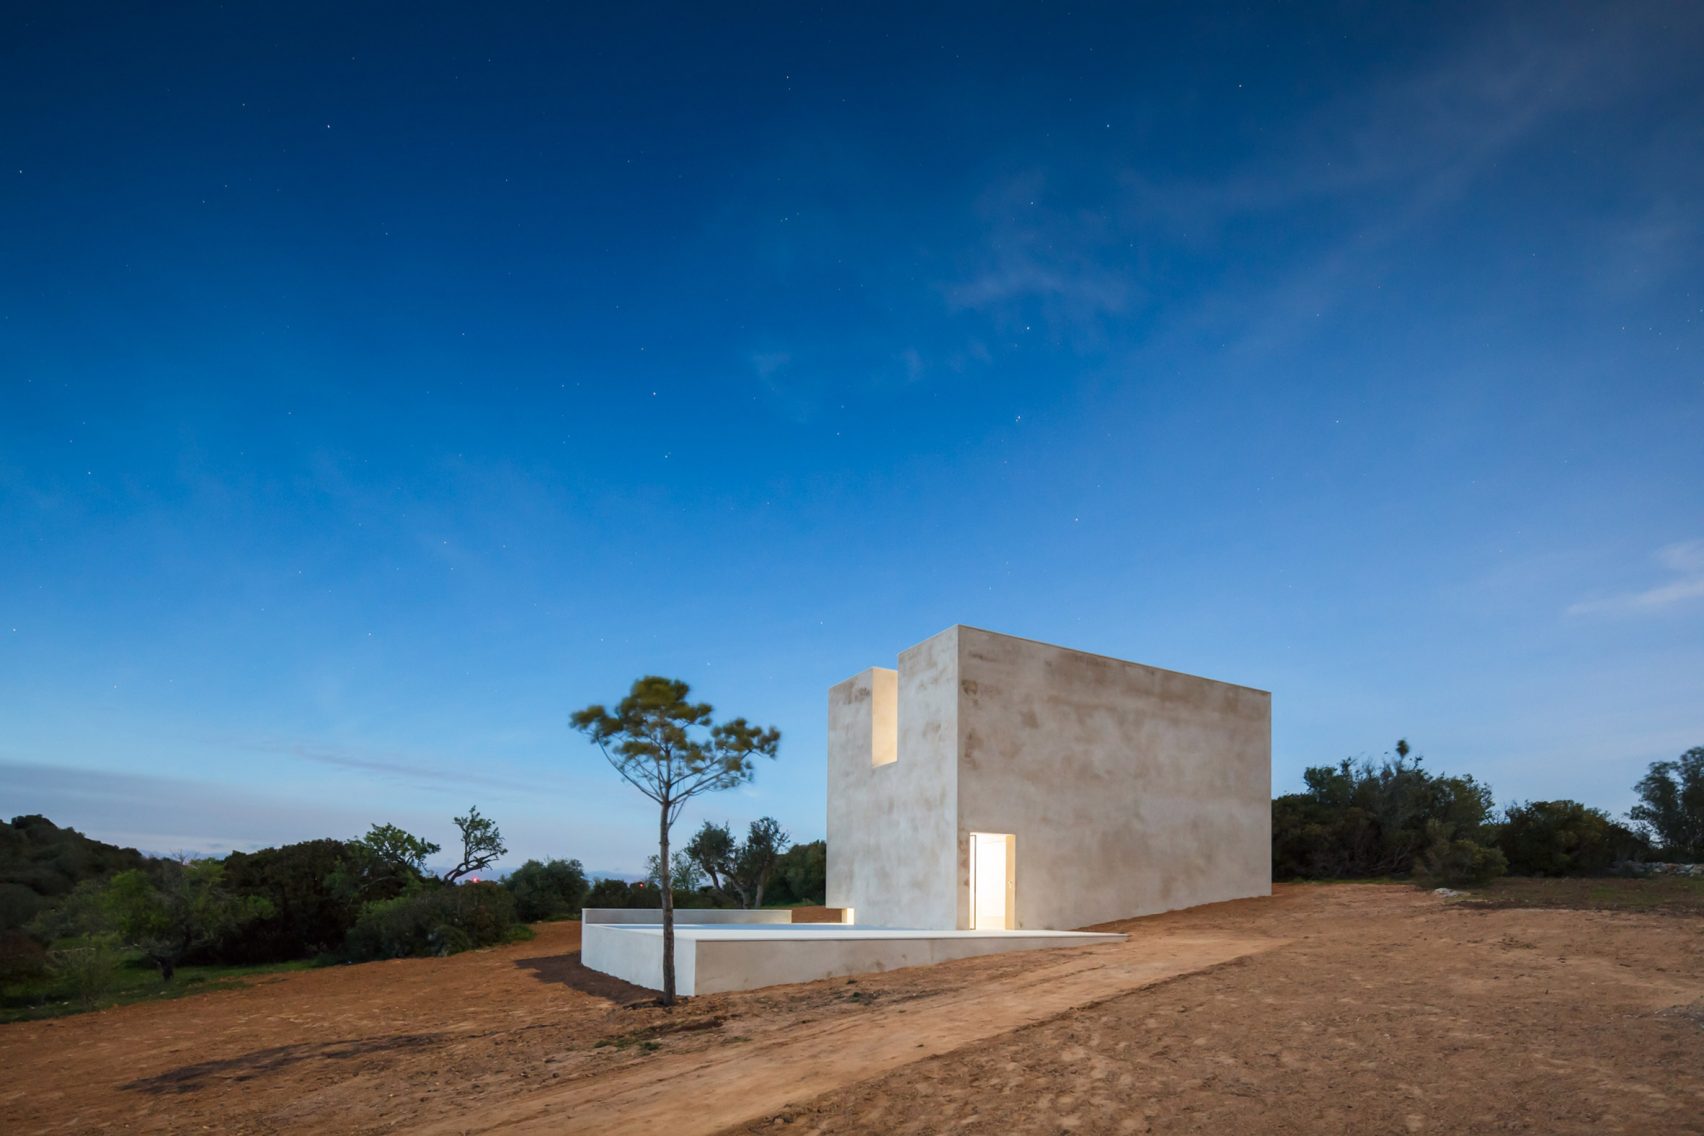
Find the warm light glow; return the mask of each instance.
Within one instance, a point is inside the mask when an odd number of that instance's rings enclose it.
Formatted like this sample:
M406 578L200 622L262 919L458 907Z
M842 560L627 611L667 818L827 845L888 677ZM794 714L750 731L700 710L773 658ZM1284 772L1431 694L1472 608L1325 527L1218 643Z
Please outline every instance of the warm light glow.
M1013 927L1011 907L1013 897L1012 880L1014 838L1008 834L970 833L970 925L972 930L1007 930Z
M897 671L880 668L871 668L871 746L872 766L878 767L896 762L898 757L897 694Z

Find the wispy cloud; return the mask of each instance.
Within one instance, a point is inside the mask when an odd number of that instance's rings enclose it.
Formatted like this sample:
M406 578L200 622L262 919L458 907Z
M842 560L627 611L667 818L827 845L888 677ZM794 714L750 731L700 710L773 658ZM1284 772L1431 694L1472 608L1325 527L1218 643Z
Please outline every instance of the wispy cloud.
M801 366L792 350L772 345L748 353L747 362L771 407L795 423L801 425L816 418L828 396L828 387L819 371L808 366Z
M461 791L487 789L527 793L568 788L570 783L561 779L506 777L493 772L493 762L487 757L474 755L461 762L450 762L442 758L390 749L359 748L315 742L284 740L248 739L225 742L232 747L258 753L275 754L314 764L371 775L428 789Z
M1648 588L1576 602L1566 609L1569 615L1622 614L1639 614L1665 611L1681 604L1704 599L1704 540L1694 540L1670 545L1658 550L1653 558L1673 575L1672 579Z
M792 363L792 358L790 352L780 351L755 352L751 359L753 368L759 377L772 386L776 385L770 381Z
M1135 336L1204 337L1244 353L1266 354L1310 333L1318 318L1375 285L1392 250L1511 161L1530 140L1563 127L1572 115L1640 91L1681 56L1662 43L1667 32L1635 17L1611 22L1560 17L1543 28L1491 19L1428 64L1320 106L1272 136L1272 146L1234 159L1213 177L1180 178L1161 168L1126 168L1097 196L1064 205L1049 173L1030 171L988 191L977 207L985 228L961 275L941 286L949 309L983 314L1004 334L1033 324L1078 348L1112 347ZM1280 234L1291 223L1326 224L1334 235L1295 255L1274 253L1264 270L1248 245L1250 233ZM1178 255L1225 274L1222 282L1200 294L1179 296L1151 266L1171 264ZM1645 221L1647 246L1674 236L1676 219L1658 208ZM1697 41L1696 27L1676 37Z
M361 831L371 820L358 802L316 799L308 801L179 777L0 760L0 798L104 839L155 853L187 852L220 854L329 834L345 835Z
M277 787L244 787L188 777L9 760L0 754L0 799L15 813L39 813L96 838L156 854L189 853L219 855L323 837L351 838L378 821L393 823L448 845L456 835L448 820L454 810L373 785L360 792L329 791L322 785L292 791ZM530 857L565 855L600 858L591 862L625 863L630 870L641 864L647 849L645 833L654 833L655 817L623 795L567 825L550 804L549 784L536 784L525 803L484 809L499 819L510 851L503 864L511 867Z
M1095 210L1059 208L1052 200L1044 175L1035 171L987 192L976 208L986 227L986 238L973 266L962 278L941 287L948 307L955 312L974 311L989 316L1000 333L1017 334L1037 329L1053 338L1079 343L1100 338L1102 321L1130 312L1140 298L1132 275L1107 262L1106 251L1119 243L1110 217Z
M1694 204L1675 195L1651 196L1630 212L1603 220L1595 237L1600 269L1593 278L1609 300L1623 300L1638 297L1665 285L1682 272L1699 264L1704 243L1704 222ZM1704 166L1678 175L1691 178L1700 197L1704 197ZM1681 153L1704 154L1704 130L1688 142Z

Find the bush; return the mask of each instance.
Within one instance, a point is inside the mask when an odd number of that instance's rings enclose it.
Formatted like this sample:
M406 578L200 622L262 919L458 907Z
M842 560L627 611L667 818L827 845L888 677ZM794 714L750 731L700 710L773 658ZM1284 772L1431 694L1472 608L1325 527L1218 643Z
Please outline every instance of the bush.
M33 937L19 930L10 929L0 931L0 992L9 986L27 982L46 974L48 961L46 949Z
M797 903L820 904L826 900L826 843L820 840L793 846L780 856L775 870L772 899L782 903Z
M583 868L578 860L553 859L546 862L528 860L505 879L502 886L514 897L517 917L524 922L572 918L578 915L587 898L588 886Z
M370 853L353 842L323 838L250 853L233 853L225 859L225 886L235 895L267 900L273 914L231 932L201 953L209 961L251 964L307 959L341 946L359 917L364 900L394 898L404 887L402 879L387 879L367 887Z
M435 957L442 957L472 949L476 945L472 937L457 926L442 924L432 930L427 937L428 953Z
M84 1009L92 1008L112 992L117 983L123 954L114 935L91 935L79 939L71 945L50 951L48 962L50 973Z
M1449 887L1482 886L1505 874L1507 862L1501 850L1467 839L1449 839L1441 825L1432 830L1437 839L1420 858L1414 869L1415 882L1427 887L1445 886Z
M1496 843L1507 859L1510 875L1559 876L1605 873L1617 862L1642 856L1646 847L1638 834L1612 820L1606 813L1567 799L1510 805L1496 833Z
M516 918L514 897L505 889L493 883L472 883L461 885L429 884L416 891L391 899L367 903L345 941L344 956L347 961L436 956L512 941L523 928Z
M1343 761L1337 766L1311 767L1304 772L1305 792L1278 797L1272 804L1272 861L1274 878L1337 878L1405 875L1415 870L1417 858L1437 842L1432 826L1441 826L1453 839L1478 840L1484 836L1493 801L1489 789L1470 776L1442 776L1423 769L1419 758L1410 759L1406 742L1398 741L1395 756L1380 763Z
M660 908L660 899L655 888L632 884L620 879L607 878L595 881L585 899L583 906L595 908Z
M619 879L600 879L592 885L583 903L583 907L598 908L624 908L650 910L661 910L660 893L655 883L646 881L627 882ZM714 908L718 906L714 898L707 890L691 891L676 889L673 894L674 906L678 908Z
M50 904L49 900L25 885L13 882L0 882L0 932L21 928L27 925Z
M257 896L235 896L225 887L223 862L207 859L183 862L155 861L150 869L121 872L106 884L100 896L100 906L125 945L134 949L159 969L162 980L170 983L178 965L273 913L269 901Z

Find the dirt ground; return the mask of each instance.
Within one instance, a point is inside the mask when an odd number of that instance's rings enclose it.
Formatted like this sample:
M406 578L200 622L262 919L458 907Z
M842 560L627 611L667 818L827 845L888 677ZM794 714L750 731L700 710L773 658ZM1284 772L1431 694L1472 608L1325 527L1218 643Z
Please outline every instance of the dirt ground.
M1366 1132L1704 1133L1704 921L1695 916L1588 911L1471 908L1401 885L1280 886L1272 899L1244 901L1112 925L1131 934L1127 943L984 958L884 974L695 999L670 1012L649 1004L650 995L579 966L577 924L542 925L534 942L438 960L410 960L271 976L241 989L0 1028L0 1132L291 1133L469 1132L882 1133Z

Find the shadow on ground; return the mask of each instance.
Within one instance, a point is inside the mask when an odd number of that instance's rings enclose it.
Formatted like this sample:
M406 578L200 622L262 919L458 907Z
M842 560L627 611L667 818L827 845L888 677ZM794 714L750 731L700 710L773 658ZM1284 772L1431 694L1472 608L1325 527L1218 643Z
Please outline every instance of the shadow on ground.
M435 1033L391 1036L317 1043L305 1043L267 1048L230 1058L187 1065L152 1076L122 1084L124 1090L158 1094L195 1092L215 1084L243 1082L305 1061L316 1060L344 1060L431 1046L446 1035Z
M622 1005L629 1005L654 1002L657 996L656 992L590 969L582 965L580 952L576 951L568 954L515 960L515 966L531 971L539 981L550 984L557 984Z

